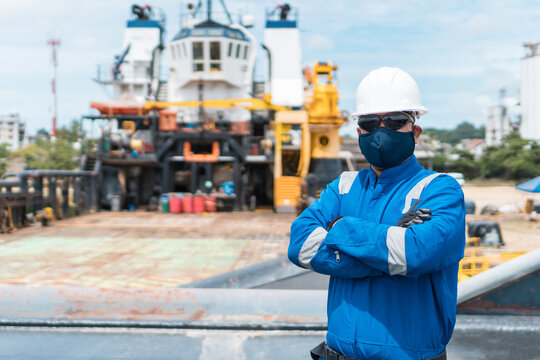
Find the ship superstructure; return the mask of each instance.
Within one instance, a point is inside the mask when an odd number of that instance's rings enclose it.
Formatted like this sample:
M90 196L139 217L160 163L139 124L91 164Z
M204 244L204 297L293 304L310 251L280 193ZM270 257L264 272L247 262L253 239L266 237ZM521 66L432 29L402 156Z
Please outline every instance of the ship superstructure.
M166 45L163 40L164 17L158 18L156 8L133 5L132 12L135 17L127 22L122 49L114 64L109 65L110 77L98 81L104 85L113 85L114 100L94 102L90 105L99 110L101 115L84 116L88 119L109 120L103 129L97 152L87 157L102 164L102 205L111 207L111 199L121 198L122 207L131 208L157 201L161 194L177 193L194 194L202 192L219 194L227 188L235 209L246 209L261 205L273 205L276 211L295 211L299 198L305 195L301 190L302 181L310 177L307 195L314 197L327 180L336 178L341 171L338 130L343 120L337 108L338 93L333 74L338 67L328 62L315 62L312 69L302 69L302 59L298 10L285 3L266 10L263 47L267 58L266 84L254 83L253 76L259 43L247 29L253 25L253 18L246 14L239 23L234 23L224 3L220 0L225 16L220 18L213 11L211 0L189 6L181 21L180 30ZM169 74L167 80L159 81L159 64L163 49L168 51Z
M99 66L96 81L102 85L112 87L112 101L91 103L93 107L112 114L119 113L130 113L137 112L136 108L143 106L145 101L149 99L155 99L160 85L159 81L161 57L164 49L165 17L159 10L147 5L143 6L133 5L131 9L133 17L127 21L120 54L116 55L113 63L101 65Z
M269 62L267 90L271 95L272 103L293 108L300 109L304 103L304 81L302 73L302 49L300 37L300 31L298 27L298 13L296 8L290 8L286 3L277 8L267 9L264 34L264 47L268 53Z
M182 28L173 38L168 45L170 70L168 81L168 102L182 102L202 98L206 100L225 99L244 99L251 98L253 75L256 57L256 40L250 32L242 25L232 23L232 19L222 1L223 8L227 16L228 24L223 24L213 19L211 12L211 1L207 1L207 10L206 18L201 18L201 1L198 5L190 11L182 23ZM218 119L222 121L249 121L251 117L249 111L242 109L212 109L206 108L203 113L207 118ZM198 109L177 106L178 115L181 121L190 123L202 120Z

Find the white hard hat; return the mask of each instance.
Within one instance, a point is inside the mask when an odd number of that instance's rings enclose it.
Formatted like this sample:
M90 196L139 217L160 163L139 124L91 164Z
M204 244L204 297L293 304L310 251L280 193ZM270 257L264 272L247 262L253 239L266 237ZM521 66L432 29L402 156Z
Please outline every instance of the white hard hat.
M356 112L350 116L355 120L364 115L401 111L413 112L416 117L427 114L427 109L421 105L420 91L416 82L409 74L399 68L384 67L371 71L360 83L356 92Z

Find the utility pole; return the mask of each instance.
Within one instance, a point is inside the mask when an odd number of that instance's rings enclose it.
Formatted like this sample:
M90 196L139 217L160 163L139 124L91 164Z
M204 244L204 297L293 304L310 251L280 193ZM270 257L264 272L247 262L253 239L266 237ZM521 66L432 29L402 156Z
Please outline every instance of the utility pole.
M51 86L51 96L52 94L51 102L52 122L51 135L52 139L56 137L56 122L57 116L56 85L56 72L57 62L56 51L56 47L60 45L60 39L48 39L47 44L51 46L52 53L51 56L52 73Z

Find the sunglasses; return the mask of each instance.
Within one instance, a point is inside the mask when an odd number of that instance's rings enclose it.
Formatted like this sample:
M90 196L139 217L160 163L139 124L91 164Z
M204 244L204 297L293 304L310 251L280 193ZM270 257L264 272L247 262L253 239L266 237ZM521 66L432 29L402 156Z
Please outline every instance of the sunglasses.
M413 116L403 112L398 112L394 113L390 113L382 115L369 115L363 116L358 119L358 125L361 129L365 131L370 132L374 130L379 127L380 120L384 123L386 127L392 130L396 130L400 129L405 126L409 122L414 122L414 118Z

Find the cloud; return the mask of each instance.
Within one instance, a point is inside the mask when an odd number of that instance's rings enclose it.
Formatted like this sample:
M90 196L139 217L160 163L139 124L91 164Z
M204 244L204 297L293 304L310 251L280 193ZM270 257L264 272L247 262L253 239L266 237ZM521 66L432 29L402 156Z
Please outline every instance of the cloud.
M521 58L524 54L522 43L526 41L540 41L537 20L540 16L540 7L527 0L482 0L467 2L456 0L437 2L426 0L389 0L374 2L343 0L297 0L293 5L298 8L304 63L309 64L316 60L330 60L337 63L341 108L351 111L354 107L354 93L360 79L371 70L382 65L399 66L410 72L418 82L430 112L427 119L435 126L451 127L466 119L476 123L485 121L485 107L497 102L499 89L506 86L508 96L518 96ZM58 73L60 121L68 121L86 111L90 100L102 97L99 86L91 81L98 64L110 62L120 50L125 22L130 16L131 0L104 0L82 1L56 0L18 0L3 2L3 10L0 14L0 32L14 35L4 37L0 50L0 77L4 86L0 112L16 110L25 118L36 122L36 128L44 125L36 119L47 116L50 80L49 51L45 41L50 35L61 38ZM256 17L256 27L251 30L261 43L263 37L265 8L275 6L275 1L227 0L226 5L236 21L239 14L249 12ZM167 15L167 42L179 31L178 13L184 10L177 0L154 0L151 4L164 10ZM32 106L27 105L29 95L34 99ZM258 68L256 73L267 74L264 69ZM221 6L215 3L215 11L221 11ZM167 74L164 61L161 73ZM265 53L259 50L258 55L264 59Z
M97 50L100 44L95 36L87 35L77 36L73 41L73 45L83 49L92 49Z
M333 40L326 36L319 34L311 34L305 41L304 46L306 49L313 50L331 50L334 48L334 44Z

